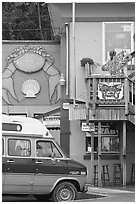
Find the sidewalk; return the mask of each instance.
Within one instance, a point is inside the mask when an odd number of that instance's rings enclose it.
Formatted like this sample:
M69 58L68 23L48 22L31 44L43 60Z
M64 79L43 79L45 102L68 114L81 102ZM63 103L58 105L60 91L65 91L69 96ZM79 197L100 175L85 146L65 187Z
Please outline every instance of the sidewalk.
M117 193L121 193L119 192L124 193L128 193L126 192L130 193L131 191L131 193L135 192L135 185L127 185L126 187L120 186L109 186L97 187L90 185L88 187L88 193L102 194Z

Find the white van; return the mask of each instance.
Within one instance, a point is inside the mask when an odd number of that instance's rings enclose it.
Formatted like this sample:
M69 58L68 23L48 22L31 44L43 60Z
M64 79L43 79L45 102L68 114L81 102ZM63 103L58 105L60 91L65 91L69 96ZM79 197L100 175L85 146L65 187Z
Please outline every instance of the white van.
M87 170L86 166L67 157L50 133L49 131L39 120L26 117L12 116L4 115L3 113L2 118L2 173L2 194L32 194L39 200L40 200L52 197L53 201L59 202L62 201L72 201L76 199L78 192L87 192L86 178L87 180Z

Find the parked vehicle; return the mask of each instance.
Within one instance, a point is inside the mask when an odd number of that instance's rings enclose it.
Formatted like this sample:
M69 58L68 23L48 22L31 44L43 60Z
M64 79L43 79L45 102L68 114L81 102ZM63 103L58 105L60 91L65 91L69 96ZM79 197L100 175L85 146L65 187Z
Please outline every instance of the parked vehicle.
M62 201L72 201L76 199L78 192L86 192L87 190L86 180L87 176L87 168L82 164L67 157L58 144L52 136L49 131L39 120L31 118L25 117L3 115L2 116L2 173L2 194L32 194L39 200L46 198L52 197L53 201L59 202Z

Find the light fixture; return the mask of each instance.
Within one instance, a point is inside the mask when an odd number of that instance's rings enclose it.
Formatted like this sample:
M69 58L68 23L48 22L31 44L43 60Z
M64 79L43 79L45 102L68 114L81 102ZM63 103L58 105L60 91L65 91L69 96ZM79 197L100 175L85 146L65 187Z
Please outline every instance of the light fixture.
M63 86L65 85L65 79L63 74L62 72L60 79L60 85Z

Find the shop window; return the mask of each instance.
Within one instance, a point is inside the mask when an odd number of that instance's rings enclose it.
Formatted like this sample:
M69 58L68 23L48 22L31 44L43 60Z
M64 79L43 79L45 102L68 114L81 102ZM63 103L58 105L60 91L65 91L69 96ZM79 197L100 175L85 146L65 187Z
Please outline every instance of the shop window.
M91 137L87 136L86 139L86 151L87 153L91 152ZM97 152L98 144L98 137L94 137L94 152Z
M119 142L120 144L118 129L117 129L111 124L106 123L102 123L101 130L101 152L104 153L118 153L119 151ZM89 132L86 132L86 139L85 143L86 145L85 149L86 153L90 153L91 151L91 136ZM98 149L98 127L99 126L95 125L94 138L94 152L97 153Z
M9 139L8 142L8 155L11 156L22 156L29 157L31 153L31 144L29 140L17 139Z
M109 136L106 137L102 136L101 139L101 149L102 153L109 152L107 153L112 153L119 152L119 137ZM92 152L91 151L91 137L86 137L86 153ZM98 137L94 137L94 152L97 152L98 148Z
M101 140L101 151L104 152L119 152L119 138L117 137L102 137Z

